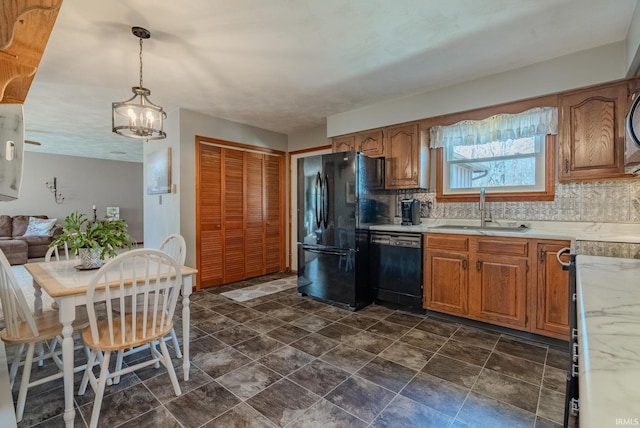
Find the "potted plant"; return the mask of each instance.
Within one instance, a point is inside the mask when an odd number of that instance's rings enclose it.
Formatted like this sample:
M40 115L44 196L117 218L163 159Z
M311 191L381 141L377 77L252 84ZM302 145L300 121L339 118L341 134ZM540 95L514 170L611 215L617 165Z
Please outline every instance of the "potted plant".
M99 267L104 263L105 257L116 257L116 249L130 248L133 242L127 231L127 223L123 220L97 220L91 223L85 215L74 211L65 218L65 224L61 235L51 242L50 246L60 246L66 243L72 253L80 256L82 269L91 269Z

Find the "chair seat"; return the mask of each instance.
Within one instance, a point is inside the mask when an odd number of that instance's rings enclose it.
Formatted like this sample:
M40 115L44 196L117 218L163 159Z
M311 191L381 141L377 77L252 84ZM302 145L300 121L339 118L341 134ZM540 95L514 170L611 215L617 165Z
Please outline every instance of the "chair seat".
M86 327L81 334L84 341L90 348L105 351L112 351L126 349L139 346L148 342L156 340L168 334L174 326L172 321L165 325L163 329L159 329L159 321L156 322L156 331L153 333L153 313L147 314L147 318L146 329L143 322L144 318L142 313L138 312L136 316L136 339L133 338L132 320L133 314L128 312L125 316L125 341L121 342L122 331L121 326L121 321L119 316L113 317L113 330L114 342L112 345L109 334L109 323L107 319L97 321L99 339L97 343L93 341L90 327ZM157 313L157 320L161 318L161 313Z
M18 336L10 336L6 328L0 332L0 339L5 342L18 344L23 343L28 343L51 339L62 334L62 325L60 324L58 311L48 311L39 316L34 317L39 335L35 337L27 322L20 322L19 327L19 332ZM89 325L88 315L85 308L79 306L76 310L76 318L72 324L74 330L82 329Z

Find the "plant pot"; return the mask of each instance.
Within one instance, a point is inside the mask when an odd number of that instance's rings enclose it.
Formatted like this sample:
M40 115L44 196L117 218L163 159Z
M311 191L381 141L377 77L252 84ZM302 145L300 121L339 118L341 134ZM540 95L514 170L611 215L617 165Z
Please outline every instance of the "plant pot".
M104 264L104 260L101 257L102 249L80 248L78 251L82 268L87 269L99 268Z

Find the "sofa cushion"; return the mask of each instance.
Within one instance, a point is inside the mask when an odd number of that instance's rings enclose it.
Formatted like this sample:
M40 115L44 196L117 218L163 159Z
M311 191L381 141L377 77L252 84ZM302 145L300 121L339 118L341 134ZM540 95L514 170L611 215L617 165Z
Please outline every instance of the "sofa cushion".
M54 226L57 220L56 218L50 219L45 219L33 217L30 217L28 226L23 236L51 236L50 232Z
M28 216L22 215L18 215L13 217L13 222L12 237L18 237L23 236L28 226L29 222L29 217L43 218L45 219L48 217L44 215Z
M26 242L29 246L36 245L48 245L51 241L51 237L47 236L24 236L20 237L17 237L13 239L18 240Z
M4 240L0 242L0 249L5 255L11 265L20 264L25 264L28 260L28 246L26 242L19 240Z
M12 235L12 217L7 215L0 215L0 237L11 237Z

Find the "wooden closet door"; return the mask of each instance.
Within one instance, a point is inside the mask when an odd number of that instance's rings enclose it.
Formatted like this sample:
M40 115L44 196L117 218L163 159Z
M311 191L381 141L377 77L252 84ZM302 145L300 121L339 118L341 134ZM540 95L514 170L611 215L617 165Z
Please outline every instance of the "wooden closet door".
M264 155L265 187L265 193L264 197L265 205L265 236L266 258L265 263L266 273L278 272L284 270L284 245L282 233L282 227L284 220L284 191L282 186L284 170L284 156L278 156Z
M221 153L222 148L199 144L198 171L198 200L199 236L197 258L197 266L200 286L205 287L223 283L223 261L222 228Z
M245 175L246 179L245 220L245 271L246 277L251 277L261 275L265 273L265 250L264 239L265 226L263 210L264 186L263 155L251 152L245 152Z
M223 182L224 186L223 199L223 220L224 242L224 282L227 283L245 279L245 256L244 233L244 152L237 150L223 149Z

